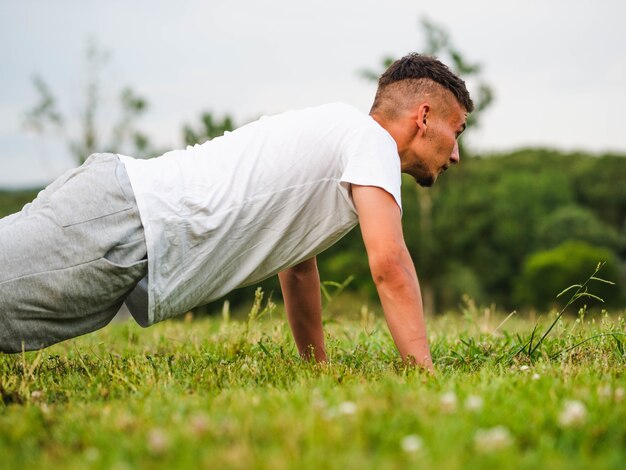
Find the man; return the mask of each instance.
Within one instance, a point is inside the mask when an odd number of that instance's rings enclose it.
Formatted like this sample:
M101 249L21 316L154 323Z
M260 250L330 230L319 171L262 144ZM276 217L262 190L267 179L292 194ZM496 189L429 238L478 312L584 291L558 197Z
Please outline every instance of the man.
M19 213L0 219L0 350L7 352L36 349L101 328L109 322L124 301L139 324L147 326L223 296L235 288L252 284L278 273L290 325L301 356L326 360L322 328L320 286L315 257L360 223L373 277L390 331L403 359L432 370L417 276L403 238L401 221L400 172L409 173L421 186L433 185L440 173L459 160L457 139L465 127L466 116L474 107L463 81L435 58L411 54L395 62L381 77L369 117L349 106L338 103L263 118L203 144L170 152L149 161L110 154L93 154L84 165L56 180Z

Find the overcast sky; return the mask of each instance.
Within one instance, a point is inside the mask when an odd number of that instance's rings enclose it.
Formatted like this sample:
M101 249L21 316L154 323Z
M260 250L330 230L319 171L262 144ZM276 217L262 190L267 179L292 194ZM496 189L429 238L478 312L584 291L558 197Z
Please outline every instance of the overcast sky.
M469 145L484 152L513 149L522 146L547 146L570 150L626 152L623 117L626 106L626 3L622 0L527 0L523 2L475 0L404 1L358 0L290 0L240 1L183 0L169 1L141 0L0 0L0 187L46 184L74 164L63 140L54 134L43 138L23 131L23 114L38 101L31 77L39 73L50 86L72 131L84 101L85 53L90 37L111 56L101 75L103 106L98 122L105 136L116 117L116 95L127 84L149 101L149 109L137 125L162 149L182 146L181 124L197 122L202 110L231 114L241 123L258 116L339 100L368 112L375 86L358 75L363 68L379 69L383 56L398 57L425 47L418 20L424 16L446 28L465 57L483 64L483 78L493 86L497 99L484 118L480 129L467 136Z

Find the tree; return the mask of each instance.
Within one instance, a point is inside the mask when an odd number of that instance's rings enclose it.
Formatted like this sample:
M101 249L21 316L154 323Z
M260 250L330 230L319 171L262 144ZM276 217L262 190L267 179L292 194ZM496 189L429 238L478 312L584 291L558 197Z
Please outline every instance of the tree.
M221 136L227 131L231 131L235 128L234 121L230 115L226 115L220 119L216 119L212 112L204 112L201 116L200 120L201 124L199 129L194 129L191 125L185 124L183 128L183 132L184 140L186 145L193 145L198 143L202 143L213 138Z
M557 295L568 287L583 281L592 273L599 262L606 262L599 275L603 278L614 282L618 281L619 273L615 256L611 251L604 248L595 247L584 242L568 241L552 249L538 252L528 257L514 293L516 301L521 304L537 308L562 307L568 300L567 296L557 299ZM595 283L591 288L591 293L598 296L604 300L608 306L616 306L620 305L622 295L619 284L613 285L602 283ZM585 304L598 304L589 298L585 298Z
M59 130L63 128L64 122L62 115L58 112L57 108L56 101L48 86L40 76L36 75L33 78L33 84L39 97L38 103L25 114L23 124L26 129L41 134L50 128L54 130Z
M153 153L147 136L136 129L135 123L144 113L148 106L147 101L139 96L129 87L124 88L119 95L120 117L117 123L113 125L108 139L104 140L98 128L97 118L102 102L100 94L100 78L102 70L108 61L110 56L107 52L100 49L95 42L90 41L87 48L86 61L87 82L84 92L84 103L78 121L79 132L73 134L67 127L69 119L65 118L57 108L57 101L43 78L38 75L34 76L33 83L39 99L31 109L26 112L23 124L26 129L42 135L48 132L58 133L68 144L69 150L79 164L83 163L90 154L105 151L119 153L130 153L136 156L147 156Z
M136 156L146 156L151 150L148 137L143 133L136 129L136 122L148 107L147 101L143 98L137 95L130 87L126 87L120 92L121 117L115 126L113 127L111 141L108 151L116 152L120 149L124 148L125 143L129 143L134 147L135 151L130 153Z
M445 291L452 272L451 265L457 263L470 269L475 273L488 299L511 307L510 291L526 256L536 248L537 226L558 208L573 203L573 192L568 177L547 162L541 171L536 171L535 166L543 161L522 156L511 155L506 157L474 158L467 161L462 171L450 173L440 181L433 201L432 220L432 242L429 248L434 258L431 274L436 282L435 294L442 299L451 298Z
M592 159L578 159L573 162L572 169L576 197L580 203L592 209L602 221L611 225L619 230L626 222L626 191L624 191L624 155L603 155Z
M539 222L536 229L537 247L541 249L548 249L553 248L564 241L571 240L582 241L594 246L606 248L614 252L620 252L621 242L618 230L602 222L590 209L572 204L558 208Z

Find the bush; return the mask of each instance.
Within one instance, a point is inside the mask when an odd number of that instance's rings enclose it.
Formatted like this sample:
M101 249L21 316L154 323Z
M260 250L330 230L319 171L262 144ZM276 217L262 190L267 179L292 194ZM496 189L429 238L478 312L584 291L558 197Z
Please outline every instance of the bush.
M523 270L515 290L514 297L517 303L526 306L532 306L539 309L551 307L562 307L572 295L567 293L559 299L555 298L559 293L569 286L583 282L591 275L599 262L606 262L597 276L617 283L619 275L618 266L615 255L609 250L578 241L568 241L552 249L538 252L528 257L524 263ZM589 292L604 299L607 305L617 306L621 300L619 283L612 285L593 281L589 286ZM579 301L591 306L599 303L589 298Z
M537 227L537 249L549 249L569 240L576 240L588 243L594 246L607 248L614 252L620 251L621 243L620 236L616 229L600 221L592 211L581 206L569 205L558 209L540 221Z
M21 210L24 205L32 201L36 196L38 192L37 190L21 190L19 191L0 191L0 218L4 217L17 212Z

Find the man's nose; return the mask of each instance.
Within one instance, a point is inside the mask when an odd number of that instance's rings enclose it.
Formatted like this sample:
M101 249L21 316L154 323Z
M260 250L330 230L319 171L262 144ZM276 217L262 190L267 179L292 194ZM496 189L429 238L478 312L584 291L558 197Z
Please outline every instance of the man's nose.
M453 164L459 163L460 159L460 155L459 151L458 144L456 141L451 155L450 156L450 162Z

